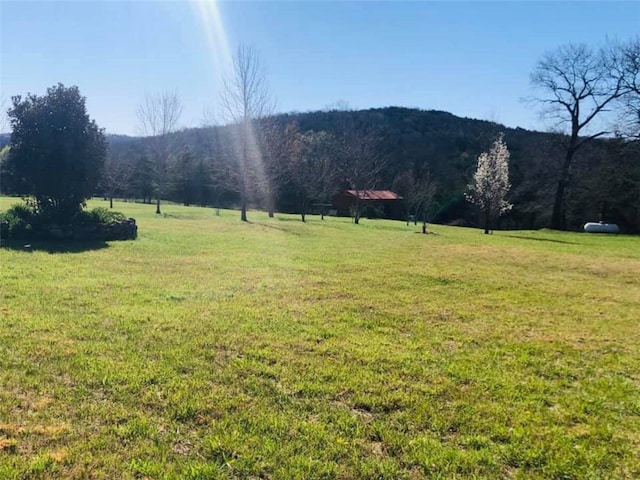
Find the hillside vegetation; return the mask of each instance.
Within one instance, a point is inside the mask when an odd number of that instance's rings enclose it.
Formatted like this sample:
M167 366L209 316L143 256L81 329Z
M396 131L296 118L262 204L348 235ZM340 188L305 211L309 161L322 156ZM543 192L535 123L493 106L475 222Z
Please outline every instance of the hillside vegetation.
M458 117L447 112L394 107L354 111L325 111L279 114L260 122L255 130L263 133L259 141L269 186L254 179L250 198L253 208L265 209L273 207L282 212L300 213L296 190L286 172L286 157L269 151L282 149L272 141L290 125L296 125L301 133L325 132L338 137L351 130L375 139L377 152L386 162L375 186L382 189L394 189L396 180L405 173L419 179L428 173L439 186L432 214L435 221L446 224L480 225L478 213L464 198L480 153L487 150L502 131L511 154L510 169L511 190L507 199L515 206L501 221L500 227L506 229L537 229L549 226L554 194L568 140L565 135L510 128L493 122ZM567 228L579 231L586 221L604 221L618 223L625 232L638 233L640 227L640 142L625 142L614 139L598 139L581 148L571 168L566 200ZM187 128L169 135L169 142L172 153L171 168L161 176L163 199L186 204L235 208L240 202L236 181L228 176L236 169L232 127ZM145 138L109 135L109 158L99 192L107 196L144 200L150 203L155 200L158 180L152 157L152 141ZM4 176L2 190L5 194L13 192L9 172L2 172ZM335 180L329 193L337 193L346 186ZM8 135L0 134L0 147L9 141ZM325 203L328 198L315 198L316 202Z
M487 150L502 131L511 154L510 167L511 191L507 199L515 206L502 220L502 228L535 229L549 226L553 197L568 138L564 135L509 128L493 122L458 117L447 112L390 107L356 111L324 111L275 115L266 121L272 131L283 131L287 125L295 124L301 132L326 132L339 137L346 131L356 131L376 139L377 152L386 159L386 165L377 182L377 188L393 189L395 180L406 171L417 179L429 172L439 187L433 213L437 222L471 225L479 224L476 212L464 198L480 153ZM610 139L597 140L581 149L571 170L571 185L567 192L566 205L568 228L579 230L585 222L602 220L619 223L626 232L640 232L640 166L638 162L640 142L630 143ZM172 190L166 196L176 202L208 205L222 204L228 207L238 206L237 193L225 183L224 174L230 170L233 132L228 127L191 128L172 135L172 143L176 152L189 151L189 156L179 158ZM142 138L111 137L111 156L113 160L133 166L132 178L118 195L132 198L150 198L152 189L144 156L148 146ZM283 212L298 213L296 193L285 173L282 159L274 158L264 147L263 160L271 172L276 208ZM255 188L254 206L266 210L266 203ZM344 187L337 181L333 186L334 193Z
M115 208L137 219L140 235L137 241L70 245L57 243L3 244L0 257L0 478L208 478L341 479L560 478L638 478L640 449L640 280L640 238L537 231L514 231L483 235L480 230L432 225L433 235L416 234L419 228L399 222L365 219L357 227L346 219L309 217L306 225L292 216L251 212L251 224L238 221L237 212L167 205L160 216L148 205L116 202ZM0 209L5 209L16 199L1 198ZM93 200L89 207L103 206L105 202Z

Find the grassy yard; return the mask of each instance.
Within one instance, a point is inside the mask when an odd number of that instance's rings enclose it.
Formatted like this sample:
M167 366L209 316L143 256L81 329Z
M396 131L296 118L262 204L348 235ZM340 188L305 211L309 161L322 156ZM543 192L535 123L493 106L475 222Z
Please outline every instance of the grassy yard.
M170 206L158 217L151 206L118 202L115 208L138 219L139 237L137 241L75 246L33 243L32 252L15 243L0 249L0 478L264 478L283 479L620 478L640 478L640 237L547 232L497 232L489 237L478 230L433 225L434 235L418 235L419 228L398 222L363 219L361 226L344 219L311 217L307 225L286 214L271 220L262 212L250 212L251 224L240 223L238 212ZM0 209L15 200L1 198Z

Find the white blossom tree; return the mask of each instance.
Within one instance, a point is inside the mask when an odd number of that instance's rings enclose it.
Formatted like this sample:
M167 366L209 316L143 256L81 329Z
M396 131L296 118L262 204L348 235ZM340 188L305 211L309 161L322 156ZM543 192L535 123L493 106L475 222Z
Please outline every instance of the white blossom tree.
M476 171L473 177L473 181L468 187L470 191L466 196L468 200L481 209L484 226L484 233L488 234L492 226L492 222L504 213L510 210L512 206L505 198L510 188L508 167L510 155L502 133L487 152L483 152L479 157Z

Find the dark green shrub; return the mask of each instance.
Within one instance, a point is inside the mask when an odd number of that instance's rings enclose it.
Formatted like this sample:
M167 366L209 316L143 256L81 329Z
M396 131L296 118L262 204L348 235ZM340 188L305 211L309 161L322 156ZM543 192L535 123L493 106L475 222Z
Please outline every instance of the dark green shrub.
M122 213L109 210L103 207L99 207L91 210L83 210L74 215L70 222L60 223L57 215L50 215L38 210L34 205L27 202L10 207L6 212L0 212L0 238L6 239L43 240L124 240L137 238L137 227L134 220L126 218Z
M0 237L5 238L20 238L30 234L41 225L42 221L37 214L34 208L28 204L16 204L11 207L5 212L0 212Z
M104 207L98 207L91 210L83 210L76 215L73 223L77 224L86 225L112 224L121 222L127 219L125 215L120 212L110 210Z

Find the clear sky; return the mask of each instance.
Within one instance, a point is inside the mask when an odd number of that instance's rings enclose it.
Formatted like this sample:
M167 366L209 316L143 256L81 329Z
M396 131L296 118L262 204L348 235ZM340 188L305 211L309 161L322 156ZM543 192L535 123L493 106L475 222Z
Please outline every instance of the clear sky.
M225 43L232 52L240 42L258 49L279 112L318 110L342 100L352 108L402 106L450 111L456 115L493 120L514 127L545 129L545 124L521 98L531 95L528 75L544 51L569 42L583 42L598 46L608 37L624 41L640 32L640 2L554 2L490 2L368 1L354 2L302 1L220 2L199 8L194 1L60 1L0 0L0 84L3 98L28 92L42 94L53 84L78 85L87 102L89 113L108 133L139 134L135 110L146 95L176 89L185 107L180 126L199 126L205 110L218 110L220 75L225 75L219 59ZM221 22L215 33L211 14L217 10Z

